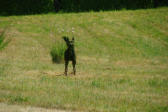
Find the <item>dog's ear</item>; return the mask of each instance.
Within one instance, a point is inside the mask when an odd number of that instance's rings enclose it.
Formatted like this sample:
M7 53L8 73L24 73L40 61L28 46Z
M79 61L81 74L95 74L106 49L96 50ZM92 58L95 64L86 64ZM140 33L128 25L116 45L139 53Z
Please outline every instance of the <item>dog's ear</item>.
M66 43L67 46L69 46L69 42L70 42L68 37L64 36L62 37Z
M72 39L73 43L75 40L73 36Z
M61 37L67 42L69 42L69 38L65 36Z

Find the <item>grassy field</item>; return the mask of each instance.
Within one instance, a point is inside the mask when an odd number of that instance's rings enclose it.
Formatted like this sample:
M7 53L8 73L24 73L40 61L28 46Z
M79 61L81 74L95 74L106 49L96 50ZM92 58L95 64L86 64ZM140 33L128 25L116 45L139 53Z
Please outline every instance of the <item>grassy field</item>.
M124 11L90 12L86 13L68 13L35 15L0 17L0 31L6 30L4 36L12 41L0 52L0 102L11 104L27 105L41 107L63 109L67 110L105 112L164 112L168 111L168 8L151 9L146 10ZM75 38L75 45L77 56L77 75L75 76L71 75L72 69L72 65L69 66L69 76L67 77L63 75L64 71L64 64L54 64L50 55L51 47L59 41L64 41L60 38L65 35Z

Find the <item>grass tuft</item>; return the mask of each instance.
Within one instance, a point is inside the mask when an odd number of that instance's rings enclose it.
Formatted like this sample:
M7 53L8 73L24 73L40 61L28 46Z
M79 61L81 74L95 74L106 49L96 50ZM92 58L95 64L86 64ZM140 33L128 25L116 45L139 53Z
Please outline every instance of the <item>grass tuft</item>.
M5 36L5 31L1 31L3 32L0 32L0 50L1 50L7 46L10 41L10 40L5 41L5 37L4 34Z
M50 54L52 58L53 63L62 63L64 58L64 54L66 47L64 43L60 41L59 41L54 44L53 45L51 49Z

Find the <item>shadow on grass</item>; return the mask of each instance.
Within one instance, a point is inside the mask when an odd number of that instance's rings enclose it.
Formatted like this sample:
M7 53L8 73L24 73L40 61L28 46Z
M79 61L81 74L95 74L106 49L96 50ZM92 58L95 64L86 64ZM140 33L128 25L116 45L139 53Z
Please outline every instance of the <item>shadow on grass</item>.
M64 76L64 73L60 73L54 72L42 71L44 72L40 72L43 74L53 76Z

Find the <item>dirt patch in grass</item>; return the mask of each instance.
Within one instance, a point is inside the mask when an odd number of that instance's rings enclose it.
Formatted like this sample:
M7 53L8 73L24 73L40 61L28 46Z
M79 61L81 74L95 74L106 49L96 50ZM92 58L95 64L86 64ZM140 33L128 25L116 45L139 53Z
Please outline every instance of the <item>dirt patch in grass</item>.
M54 109L48 109L37 107L24 106L14 105L9 105L4 103L0 103L0 112L71 112L69 111Z

